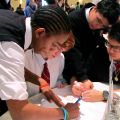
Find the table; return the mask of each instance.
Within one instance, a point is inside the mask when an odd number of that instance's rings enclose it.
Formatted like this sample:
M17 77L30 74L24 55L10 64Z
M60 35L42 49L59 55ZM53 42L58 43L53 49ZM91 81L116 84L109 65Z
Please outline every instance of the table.
M105 102L92 102L94 103L89 102L85 102L81 100L80 103L80 110L81 114L79 118L75 119L76 120L103 120L104 112L105 112L106 104ZM54 88L53 91L60 96L60 97L63 101L64 103L71 102L75 102L78 98L73 97L71 90L71 86L67 86L63 88ZM46 100L44 96L40 94L38 94L34 96L29 99L29 101L35 104L41 105L45 107L57 107L54 103L50 103ZM94 84L94 88L100 90L108 90L108 85L102 84L104 83L96 82ZM12 120L9 114L9 112L5 113L1 118L0 116L0 120Z
M94 103L89 102L85 102L81 100L80 103L80 110L81 114L79 118L75 119L78 120L103 120L103 118L106 106L106 102L92 102ZM78 98L73 97L71 90L71 86L67 86L64 88L57 89L59 88L57 88L53 89L54 92L59 95L61 99L62 99L64 103L70 102L74 103ZM41 95L39 94L37 95L36 95L31 98L30 97L30 101L34 103L34 104L38 104L43 106L46 107L57 107L54 103L50 103L44 98L41 99ZM94 88L100 90L108 90L108 85L102 84L104 83L95 82L94 84Z

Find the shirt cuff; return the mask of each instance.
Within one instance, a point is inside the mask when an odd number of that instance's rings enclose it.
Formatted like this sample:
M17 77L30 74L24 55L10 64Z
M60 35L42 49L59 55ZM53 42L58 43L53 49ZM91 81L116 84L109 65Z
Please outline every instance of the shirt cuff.
M2 100L7 100L11 99L18 100L24 100L28 99L28 96L26 84L25 82L10 82L8 83L0 84L0 88L1 88L0 92L0 96Z

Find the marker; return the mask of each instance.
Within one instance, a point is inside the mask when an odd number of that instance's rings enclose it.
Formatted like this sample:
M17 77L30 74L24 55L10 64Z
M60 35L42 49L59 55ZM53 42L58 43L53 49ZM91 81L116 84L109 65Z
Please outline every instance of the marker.
M75 103L79 103L79 102L82 98L83 97L79 97Z

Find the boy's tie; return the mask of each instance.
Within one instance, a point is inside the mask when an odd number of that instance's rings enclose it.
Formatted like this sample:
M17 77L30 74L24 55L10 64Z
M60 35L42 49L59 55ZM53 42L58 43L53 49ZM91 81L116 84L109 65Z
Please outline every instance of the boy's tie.
M50 86L50 75L47 64L45 61L43 71L41 75L41 79L42 78L47 81L47 82Z

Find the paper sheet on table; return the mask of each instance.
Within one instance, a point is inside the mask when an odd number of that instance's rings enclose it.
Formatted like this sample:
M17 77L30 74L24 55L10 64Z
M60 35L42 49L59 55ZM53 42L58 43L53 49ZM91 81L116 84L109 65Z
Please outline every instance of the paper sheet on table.
M77 120L102 120L103 118L106 106L106 103L104 102L92 102L94 103L89 102L85 102L81 100L80 103L80 111L81 113L80 118L76 119ZM58 94L64 103L66 103L70 102L74 103L78 98L73 97L70 86L65 86L67 87L60 89L56 88L55 87L54 92ZM100 90L108 90L108 86L104 84L96 82L94 84L94 88ZM44 98L41 102L42 106L49 107L57 107L54 103L50 103L46 100Z
M80 103L80 110L81 114L79 118L74 120L102 120L102 118L103 118L106 105L106 103L102 102L91 103L89 102L85 102L81 100ZM54 89L55 93L57 93L62 99L65 103L70 102L74 102L78 99L72 96L72 95L70 86L66 86L65 88L60 89L56 88ZM53 107L57 106L53 103L50 104L47 100L43 99L44 98L43 95L37 94L39 95L36 95L28 100L30 100L30 101L36 104L40 104L40 102L41 100L41 104L44 106L49 107ZM94 82L94 87L99 90L108 90L108 86L102 83L100 83L96 82L95 84ZM1 115L0 120L12 120L10 115L9 112L6 112L2 117Z

